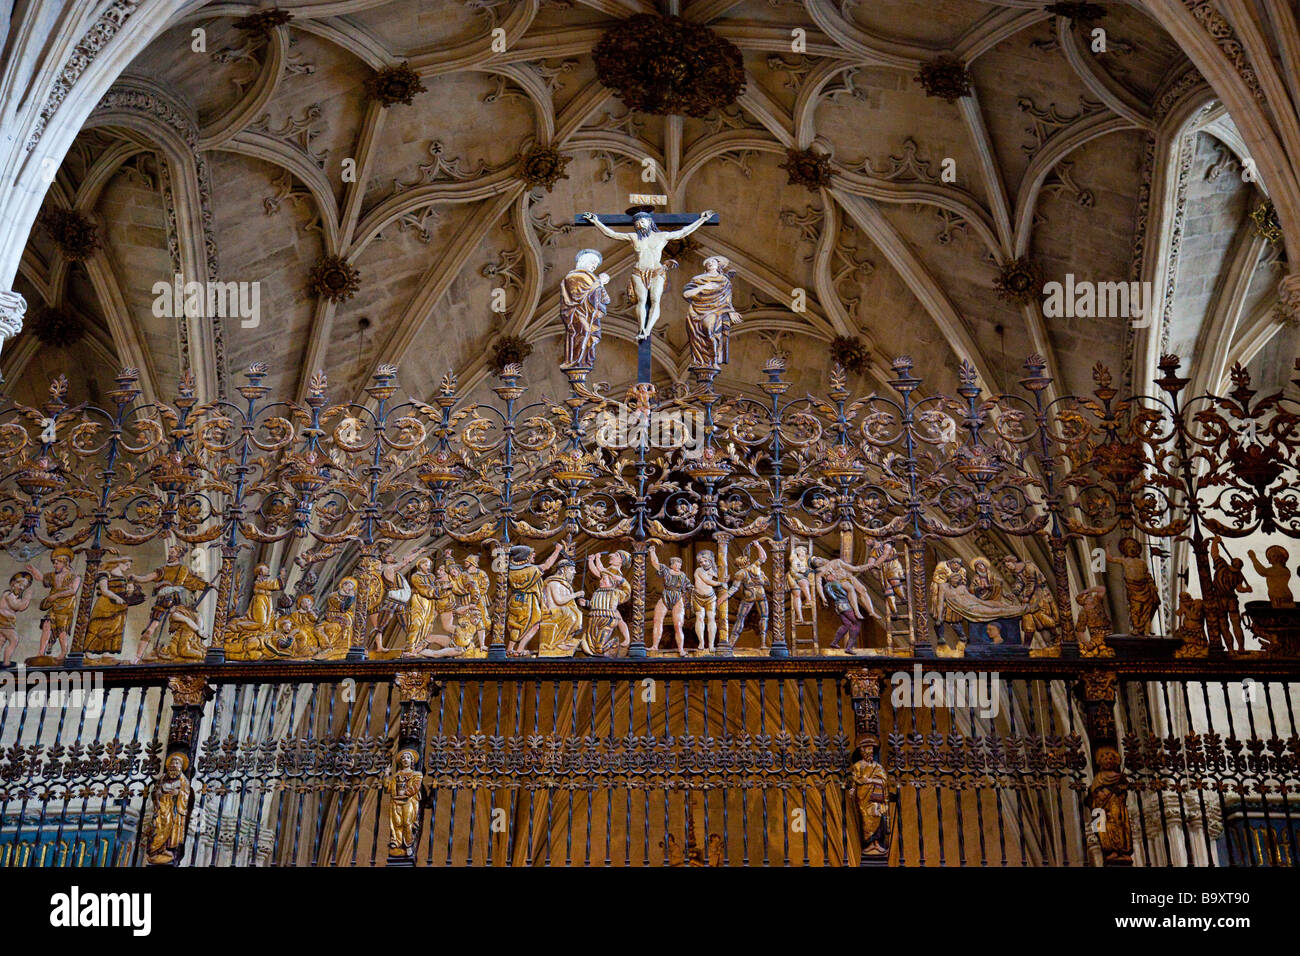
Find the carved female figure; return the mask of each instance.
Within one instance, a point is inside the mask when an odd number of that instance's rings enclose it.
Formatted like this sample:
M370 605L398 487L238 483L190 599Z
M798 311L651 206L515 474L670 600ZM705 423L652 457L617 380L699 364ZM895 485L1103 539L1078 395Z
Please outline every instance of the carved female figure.
M414 750L404 749L397 755L396 768L384 785L390 800L388 817L390 830L388 849L388 857L409 858L413 853L418 830L423 774L415 768L416 756Z
M133 589L138 593L138 588L128 579L132 561L128 558L106 558L95 578L96 599L92 607L83 645L80 649L88 653L105 654L120 653L123 643L127 614L129 609L128 596Z

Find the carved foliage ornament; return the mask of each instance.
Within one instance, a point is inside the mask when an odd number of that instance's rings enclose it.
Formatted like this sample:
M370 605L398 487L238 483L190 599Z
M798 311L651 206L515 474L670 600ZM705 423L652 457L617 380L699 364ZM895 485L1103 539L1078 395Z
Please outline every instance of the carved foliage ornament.
M564 169L573 158L565 155L553 148L539 145L531 149L520 158L517 175L531 188L545 188L549 193L560 179L569 179Z
M426 91L419 74L405 61L396 66L385 68L366 80L367 95L385 108L398 104L411 105L415 95Z
M1022 257L1003 264L1000 273L993 282L999 299L1019 303L1030 302L1037 298L1042 287L1042 276L1039 268L1026 258Z
M700 117L734 103L745 87L741 50L706 27L675 17L640 14L621 21L606 32L592 50L599 82L616 92L629 108L646 113Z
M87 260L102 245L97 226L83 214L73 209L51 208L41 213L36 223L44 229L66 259L78 262Z
M519 336L507 335L498 339L493 348L490 360L491 368L499 374L511 366L520 366L533 350L531 343Z
M1251 211L1250 215L1258 234L1272 245L1279 245L1283 239L1283 233L1275 206L1272 201L1266 199Z
M924 63L915 78L923 88L927 96L940 97L952 104L958 98L970 95L972 86L972 78L962 62L954 57L944 55Z
M867 369L870 358L870 350L858 335L838 335L831 341L830 352L833 363L838 365L851 372L862 373Z
M351 298L360 288L360 273L358 269L341 257L328 255L320 258L313 266L309 274L309 287L314 294L334 302L341 302Z
M68 348L83 339L86 333L85 325L77 314L67 309L51 308L41 310L31 319L30 330L43 345L55 348Z
M265 36L277 27L286 24L293 19L293 14L288 11L277 9L269 9L257 11L233 21L233 26L238 29L254 36Z
M832 174L829 157L810 149L805 150L789 149L787 153L787 160L778 167L787 171L789 185L801 185L813 192L830 185Z

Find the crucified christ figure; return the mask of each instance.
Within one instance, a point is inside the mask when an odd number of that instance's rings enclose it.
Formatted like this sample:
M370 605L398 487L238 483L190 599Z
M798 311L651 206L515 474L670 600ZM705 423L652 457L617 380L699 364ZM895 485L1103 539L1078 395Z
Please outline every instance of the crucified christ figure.
M661 260L667 242L686 237L704 225L715 213L707 209L694 221L680 229L668 232L659 231L651 212L637 213L633 218L634 231L629 233L615 231L601 221L595 213L585 212L583 217L605 235L611 238L632 243L638 257L628 287L636 302L639 341L648 338L659 317L661 300L666 283L667 267Z

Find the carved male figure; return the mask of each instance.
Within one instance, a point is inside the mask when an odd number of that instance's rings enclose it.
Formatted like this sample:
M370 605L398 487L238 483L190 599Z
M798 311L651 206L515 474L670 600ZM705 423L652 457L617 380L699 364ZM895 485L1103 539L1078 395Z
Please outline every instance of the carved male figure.
M634 297L638 322L638 340L648 338L659 318L661 301L666 284L668 265L660 261L666 244L670 241L686 237L704 225L714 214L710 209L700 214L698 219L679 230L663 232L658 229L651 213L636 214L633 219L633 233L620 233L601 222L594 213L586 212L583 217L605 235L616 240L631 242L637 254L637 262L628 284L628 293Z
M0 597L0 644L3 644L3 662L0 666L7 668L11 665L12 657L19 640L16 628L16 616L29 607L31 599L27 592L33 582L33 575L26 571L21 571L11 576L8 589Z
M189 762L185 754L173 753L165 761L163 773L153 786L151 797L152 813L152 829L146 852L146 858L150 864L167 864L175 862L177 849L183 844L192 796L192 789L185 775Z
M665 567L661 562L655 549L650 549L649 554L650 563L663 581L663 591L653 610L653 621L651 649L658 649L662 638L665 619L671 613L678 653L684 653L684 628L686 593L691 585L691 578L683 570L683 559L679 556L672 556Z
M1152 620L1160 604L1159 590L1142 551L1141 545L1133 537L1122 537L1118 543L1119 554L1113 554L1107 551L1107 558L1121 566L1128 600L1130 621L1133 635L1148 635Z
M156 636L170 616L173 609L181 605L192 607L208 585L207 581L191 570L185 562L187 549L177 544L167 548L166 560L163 565L146 575L130 577L137 583L155 583L154 598L150 613L150 622L140 637L135 662L139 663L151 649Z
M717 636L717 590L725 585L719 578L716 559L712 551L704 551L697 554L692 595L692 606L694 610L694 627L701 650L714 650Z
M1213 565L1214 600L1207 603L1207 620L1211 622L1211 630L1216 632L1225 649L1231 649L1234 637L1238 651L1245 652L1245 638L1241 621L1240 594L1250 593L1253 589L1246 583L1243 571L1244 563L1241 558L1233 558L1223 550L1221 538L1217 536L1211 540L1211 554Z
M53 550L51 556L53 570L46 575L30 564L26 570L49 591L38 606L46 613L41 622L42 631L38 654L44 657L52 640L57 639L63 656L67 654L73 619L76 611L77 595L83 579L72 570L74 554L70 548L61 545Z
M767 580L762 565L767 561L767 554L758 542L753 543L758 555L754 558L747 551L736 555L736 569L732 575L732 582L726 593L727 599L740 590L741 599L732 628L730 643L734 646L743 630L750 612L757 609L761 647L766 647L769 616L769 607L767 595Z

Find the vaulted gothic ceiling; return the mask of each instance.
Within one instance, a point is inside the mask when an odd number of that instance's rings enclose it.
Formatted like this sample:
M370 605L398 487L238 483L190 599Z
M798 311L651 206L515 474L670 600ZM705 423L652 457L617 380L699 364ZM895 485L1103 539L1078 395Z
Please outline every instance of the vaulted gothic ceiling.
M139 365L148 388L163 396L201 351L213 389L232 387L248 362L269 361L273 388L297 394L317 368L328 371L332 391L355 395L378 364L398 363L405 389L426 396L449 367L470 387L482 385L501 339L516 336L533 346L524 368L531 384L562 390L558 283L582 246L601 249L616 292L596 375L617 385L634 375L633 321L622 291L630 264L626 248L570 224L578 211L621 212L630 193L666 193L672 211L718 210L722 226L697 232L670 283L677 290L708 254L726 254L737 271L736 302L746 319L734 338L727 386L745 388L774 349L789 352L798 386L814 388L827 373L834 338L857 335L871 350L858 387L880 388L894 355L910 353L930 386L951 387L958 362L971 361L987 388L1011 387L1027 353L1042 353L1066 390L1087 390L1094 362L1127 368L1132 338L1126 318L1045 318L1036 299L1024 304L1000 296L996 282L1010 262L1027 261L1043 280L1121 281L1153 276L1162 296L1160 346L1189 352L1221 338L1225 358L1257 320L1269 336L1276 257L1248 217L1264 196L1238 172L1249 158L1197 73L1159 27L1133 6L1108 2L1097 20L1070 19L1032 1L705 0L657 5L646 0L343 0L295 6L288 22L250 30L246 5L212 4L178 21L132 63L79 136L53 182L45 207L80 209L99 227L103 245L83 262L69 261L40 229L31 236L17 287L33 305L33 328L50 316L85 333L40 342L30 330L5 352L5 375L20 398L36 397L53 370L86 369L73 394L106 390L115 364ZM632 113L596 79L591 49L617 19L641 12L682 13L741 49L747 85L736 104L699 118ZM155 313L153 285L179 272L260 285L260 324L225 319L203 330ZM656 377L665 383L683 378L688 358L680 301L672 291L655 343ZM1166 201L1151 193L1158 129L1194 99ZM309 286L311 268L328 255L344 258L359 275L355 296L331 303ZM946 54L968 67L970 94L949 100L918 81L923 66ZM406 103L382 104L366 81L406 62L425 88ZM519 157L541 145L569 159L551 189L525 182ZM789 182L789 150L809 150L830 157L830 181L819 188ZM1154 201L1179 222L1155 269L1144 251Z

